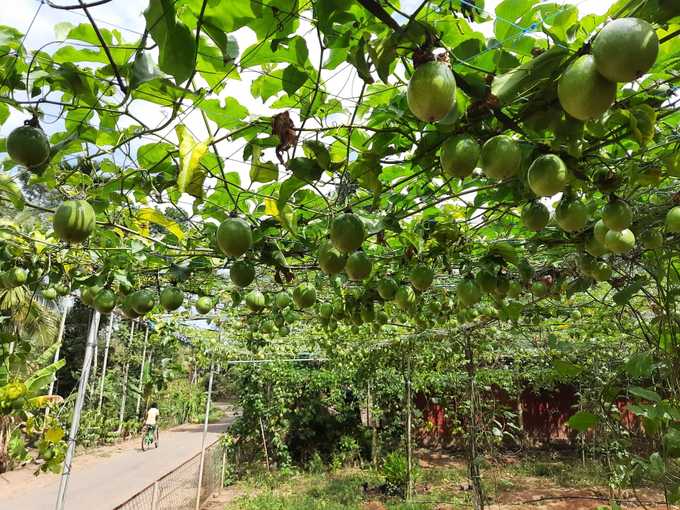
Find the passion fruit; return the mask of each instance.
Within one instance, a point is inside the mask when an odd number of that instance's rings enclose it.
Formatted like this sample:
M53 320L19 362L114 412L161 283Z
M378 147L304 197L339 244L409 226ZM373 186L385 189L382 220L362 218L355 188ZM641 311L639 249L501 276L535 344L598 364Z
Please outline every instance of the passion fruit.
M312 306L316 303L316 290L314 286L309 283L302 283L296 287L293 291L293 300L299 308L308 308Z
M567 232L573 232L582 230L585 226L588 220L588 209L580 200L572 200L563 198L560 201L555 210L555 218L560 228Z
M423 291L428 289L432 284L434 277L434 272L429 266L422 264L417 264L412 270L410 274L410 279L411 283L416 290Z
M254 281L255 277L255 268L250 262L243 260L239 260L234 262L230 268L229 273L231 281L238 287L244 288Z
M160 303L163 308L168 312L173 311L179 308L182 304L184 299L184 295L182 291L178 288L173 286L169 286L164 288L160 295Z
M605 246L612 252L616 254L623 254L632 250L635 246L635 237L632 231L628 229L625 229L621 231L609 230L605 237Z
M616 84L606 79L598 73L594 59L592 55L583 55L575 60L564 72L558 82L558 98L563 109L574 118L585 121L600 117L614 102L616 95Z
M351 213L344 213L333 219L330 230L330 238L333 245L342 252L347 253L354 252L360 247L364 240L365 236L365 230L364 225L359 217Z
M663 235L659 230L653 229L648 229L641 234L640 239L641 243L645 249L652 250L658 249L662 247L664 243L664 239Z
M324 241L319 249L319 266L324 273L328 275L333 275L342 272L345 266L346 260L346 255L337 250L330 241Z
M472 174L477 165L481 151L479 143L473 138L466 135L449 138L442 146L440 156L440 160L444 174L449 177L454 178L464 178Z
M130 294L129 301L131 308L138 314L143 315L151 311L155 305L155 293L149 289L141 289Z
M609 251L598 239L593 236L590 236L585 243L585 251L594 257L599 257L604 255Z
M457 285L457 289L456 291L459 302L465 306L472 306L481 300L481 292L478 286L472 278L465 278Z
M672 233L676 233L680 232L680 206L676 206L671 209L668 212L665 219L665 227L667 232Z
M211 297L206 296L202 296L196 301L195 305L196 309L199 313L204 315L210 312L213 308L213 301Z
M53 217L53 225L54 231L58 238L63 241L69 243L79 243L84 241L91 235L95 228L96 222L96 216L93 208L86 200L69 200L62 203L57 209Z
M604 244L606 235L609 229L604 223L602 218L595 223L593 230L593 235L596 240L602 244Z
M98 292L94 298L93 306L96 310L102 314L107 314L113 311L116 305L116 301L117 301L115 293L111 289L104 288Z
M54 300L57 296L57 292L55 288L53 287L47 287L41 291L41 294L44 300Z
M606 227L611 230L621 231L630 226L632 222L633 216L631 208L624 202L618 199L614 199L607 204L603 209L602 214L602 220Z
M28 168L35 167L44 164L48 160L50 153L50 146L49 141L42 129L28 125L24 125L13 130L6 139L6 149L11 159Z
M235 257L239 257L245 253L251 248L253 243L252 232L250 225L244 220L240 218L228 218L221 223L216 234L216 241L219 248L226 256Z
M530 188L538 197L549 197L563 191L568 181L568 170L562 159L555 155L551 154L547 154L538 157L531 164L527 173L527 180Z
M377 291L381 298L386 301L389 301L393 299L398 289L398 286L394 279L388 277L380 280L377 285Z
M404 311L408 311L412 309L415 305L416 301L416 297L415 293L411 287L407 286L402 286L397 289L394 300L399 309Z
M407 101L410 111L419 119L426 122L435 122L446 117L455 105L456 93L456 84L454 76L449 65L438 61L430 61L417 66L410 79L407 91Z
M348 256L345 268L345 272L350 280L355 281L360 281L365 279L370 275L372 268L372 262L365 252L361 251L357 251Z
M547 207L542 203L536 200L534 200L523 207L521 214L521 219L525 227L532 231L537 232L546 227L550 219L550 213Z
M480 166L487 177L499 180L505 179L514 175L519 171L522 158L521 150L518 144L511 138L505 135L497 135L486 141L483 146L481 152Z
M615 19L606 24L593 41L592 46L592 54L598 71L603 77L612 82L630 82L643 76L655 63L659 49L659 40L653 27L646 20L628 17Z

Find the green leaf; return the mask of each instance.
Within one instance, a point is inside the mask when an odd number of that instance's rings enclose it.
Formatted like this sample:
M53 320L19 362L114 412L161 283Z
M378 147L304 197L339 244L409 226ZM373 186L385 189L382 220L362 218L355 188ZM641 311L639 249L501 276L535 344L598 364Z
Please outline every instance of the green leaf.
M182 23L177 23L172 31L169 32L166 39L163 44L159 44L159 66L161 70L171 75L175 78L177 85L189 79L195 67L195 58L196 54L195 37L189 27Z
M560 376L568 378L572 378L577 376L583 371L583 367L579 366L567 361L557 359L553 361L553 365L555 369Z
M655 452L650 455L649 460L649 465L651 473L655 476L663 476L666 470L665 462L659 452Z
M235 62L239 54L239 47L238 42L235 37L230 34L228 34L221 30L216 26L210 23L204 23L204 27L206 32L215 44L220 50L222 54L223 64L230 64Z
M262 150L260 146L256 145L252 145L252 161L250 171L250 177L251 181L265 183L277 180L279 172L276 164L272 162L262 162L260 158Z
M199 163L201 158L208 151L208 142L197 142L183 124L176 127L176 132L179 142L179 152L181 164L179 174L177 178L177 186L180 192L186 192L198 198L202 198L203 194L203 182L205 178L205 173L199 169Z
M54 363L36 371L25 381L25 383L27 390L27 396L30 397L37 396L43 389L49 385L52 380L55 373L65 365L65 360L61 359Z
M10 175L6 173L2 173L0 176L0 203L4 200L9 200L18 211L23 210L25 203L24 197L20 187L12 179Z
M328 170L330 165L330 155L328 150L322 142L315 140L308 140L303 143L303 150L306 156L310 158L315 158L316 162L323 170Z
M653 357L648 353L635 353L625 362L624 369L632 378L640 378L652 375L653 365Z
M136 88L141 84L156 78L162 77L162 75L159 71L150 53L142 51L135 58L131 71L131 75L129 79L131 89L132 88Z
M282 76L282 82L283 90L290 95L293 95L307 80L309 76L305 71L301 71L295 65L290 65L284 69Z
M579 411L570 417L567 423L568 426L580 432L584 432L595 425L600 421L599 417L587 411Z
M655 391L636 386L633 387L630 387L628 391L632 394L645 400L653 401L658 402L662 399Z
M255 43L245 50L242 54L240 64L242 68L248 68L258 65L278 63L289 63L304 68L308 60L308 50L305 39L299 36L295 36L280 42L273 50L270 44L259 42Z
M208 118L216 123L220 128L227 129L232 129L241 125L243 119L249 115L249 111L235 99L231 97L227 97L224 101L223 107L218 99L212 99L201 101L198 106L206 114Z
M642 104L629 108L630 115L629 118L631 132L640 145L645 145L653 139L655 131L655 126L657 114L656 110L647 104Z
M612 298L617 305L622 306L626 304L643 286L643 280L637 279L616 293Z
M287 162L287 166L294 176L304 181L311 183L319 179L323 172L322 168L317 161L304 157L296 157Z

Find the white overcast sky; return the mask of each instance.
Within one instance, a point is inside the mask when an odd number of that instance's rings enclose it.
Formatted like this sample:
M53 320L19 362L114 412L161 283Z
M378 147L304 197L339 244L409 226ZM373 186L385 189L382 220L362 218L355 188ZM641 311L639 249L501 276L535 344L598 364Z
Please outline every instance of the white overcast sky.
M143 11L149 0L114 0L107 4L92 8L91 12L102 28L119 29L126 41L135 41L144 29ZM86 17L79 11L56 10L43 3L24 44L30 51L55 40L55 25L66 22L76 25L87 22ZM253 99L250 94L250 85L260 74L252 70L241 73L241 81L231 80L221 96L233 96L249 110L252 116L270 115L274 112L258 99ZM40 4L39 0L12 0L11 5L3 5L0 23L14 27L23 32L27 30ZM352 68L347 65L326 73L323 77L328 80L326 87L330 93L345 97L357 97L362 83ZM242 181L246 183L249 164L241 163L242 142L225 142L220 147L222 157L234 155L227 163L226 170L239 172L242 176ZM142 101L135 101L132 110L150 125L161 124L168 112L156 105ZM603 14L614 0L573 0L569 2L558 0L554 3L573 3L578 6L581 16L590 13ZM185 123L198 139L205 139L207 135L200 113L195 111L186 118ZM256 41L254 35L249 29L241 29L235 35L242 51ZM20 124L25 115L14 111L11 117L2 128L1 136L6 136L9 129ZM317 63L319 49L315 45L316 37L307 37L311 63ZM401 10L411 13L422 0L401 0ZM43 126L49 134L49 122L54 121L54 128L63 129L61 121L50 117L50 110L43 108L47 114ZM493 32L493 23L478 24L476 29L490 36ZM499 0L485 0L485 9L492 17ZM304 32L311 27L303 19L300 30ZM58 43L44 49L51 53L60 47ZM173 126L165 131L169 138L174 138ZM337 123L343 123L349 120L338 116ZM75 3L67 0L54 0L60 3Z

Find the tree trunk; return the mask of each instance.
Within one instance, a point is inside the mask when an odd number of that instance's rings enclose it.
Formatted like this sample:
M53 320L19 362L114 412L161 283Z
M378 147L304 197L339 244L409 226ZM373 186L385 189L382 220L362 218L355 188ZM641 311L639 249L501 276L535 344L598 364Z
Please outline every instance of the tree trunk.
M475 383L476 371L472 349L469 338L467 338L465 348L466 361L469 386L470 420L469 425L468 456L469 477L472 485L473 499L473 503L475 510L484 510L484 496L479 467L476 439L477 429L476 402L476 387Z
M12 416L0 416L0 473L4 473L8 471L10 467L10 460L8 450L12 426L14 420Z

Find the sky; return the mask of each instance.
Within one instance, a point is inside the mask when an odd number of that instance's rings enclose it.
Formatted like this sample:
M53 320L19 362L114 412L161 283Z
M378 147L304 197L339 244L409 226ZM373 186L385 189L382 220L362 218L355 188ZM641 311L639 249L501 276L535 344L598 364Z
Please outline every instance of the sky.
M37 0L13 0L10 8L5 5L0 18L0 23L14 27L25 33L31 27L24 44L30 51L47 45L43 50L52 53L60 47L55 35L55 25L66 22L76 25L87 22L85 15L77 10L59 10ZM113 0L109 3L89 10L101 27L120 30L125 40L134 41L142 34L145 21L142 13L149 0ZM249 110L251 116L272 115L275 111L250 95L250 85L259 75L254 69L241 73L241 80L231 80L221 95L234 97ZM332 71L325 71L322 77L327 80L326 87L333 94L349 98L348 105L352 106L351 99L358 97L362 83L352 68L347 64ZM246 182L250 164L242 162L242 151L244 144L243 140L235 142L225 141L219 147L222 157L227 157L226 171L239 171L242 176L242 182ZM168 112L151 103L135 100L130 110L151 125L161 125ZM603 14L614 0L554 0L558 3L576 3L582 16L591 13ZM197 139L202 140L208 137L204 122L199 112L195 110L183 121ZM234 34L242 51L256 41L254 34L245 27ZM63 129L62 121L55 117L59 110L44 107L46 115L43 125L49 135L50 123L54 123L53 129ZM11 118L3 125L1 136L8 135L4 131L22 123L25 114L12 110ZM318 61L319 49L315 44L315 38L309 37L308 41L310 61L314 63ZM422 0L401 0L401 10L410 14ZM493 33L493 23L478 24L475 28L488 36ZM485 10L492 17L499 0L485 0ZM302 20L300 32L304 33L312 28L307 21ZM162 132L170 139L174 139L173 125ZM335 122L340 124L350 121L339 115ZM57 3L73 3L66 0L53 0Z

